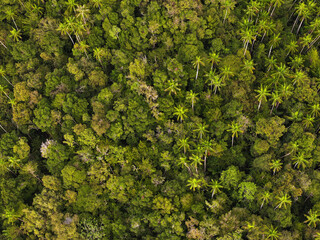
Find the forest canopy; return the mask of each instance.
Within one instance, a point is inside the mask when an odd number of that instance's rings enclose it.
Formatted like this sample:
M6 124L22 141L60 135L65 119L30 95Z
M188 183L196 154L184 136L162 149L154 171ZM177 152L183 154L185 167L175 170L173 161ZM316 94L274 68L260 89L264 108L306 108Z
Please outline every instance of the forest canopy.
M320 2L312 0L45 0L1 0L0 6L0 239L46 239L50 240L87 239L150 239L285 240L320 239L320 98L318 93L320 89Z

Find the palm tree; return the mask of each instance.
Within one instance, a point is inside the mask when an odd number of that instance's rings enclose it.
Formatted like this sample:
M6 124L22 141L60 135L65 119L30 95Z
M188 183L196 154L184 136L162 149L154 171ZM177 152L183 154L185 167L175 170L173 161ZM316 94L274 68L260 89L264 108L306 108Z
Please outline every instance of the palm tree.
M60 23L58 28L56 29L61 32L61 35L63 35L67 34L74 46L74 43L75 45L74 41L71 36L69 32L70 28L69 30L69 25L66 23Z
M271 193L267 191L264 191L260 196L260 200L262 200L262 202L260 208L261 210L262 208L264 204L264 203L268 203L270 201L271 197Z
M175 112L173 114L177 116L177 120L180 120L181 122L182 124L182 122L186 116L186 114L188 111L189 110L179 105L179 107L175 107L174 110L175 108Z
M301 55L297 55L295 56L293 57L295 58L290 58L291 60L291 62L289 62L292 68L295 69L299 69L303 66L304 60Z
M280 33L279 33L276 35L275 33L270 41L270 47L268 55L268 59L270 57L271 53L273 47L277 47L279 44L281 39L280 37Z
M309 19L312 14L313 9L315 9L315 5L317 5L312 1L308 1L306 7L303 7L303 9L301 9L301 16L302 18L296 33L297 35L305 19ZM299 8L300 4L298 7Z
M199 138L202 139L202 136L206 133L204 132L209 132L205 129L209 126L208 125L200 123L196 124L198 126L196 127L198 128L194 129L194 131L199 133Z
M287 205L291 205L292 203L291 199L290 198L287 194L286 192L285 194L280 197L278 195L277 199L280 201L278 201L278 205L275 208L275 209L284 207L286 210Z
M5 12L7 21L8 20L11 19L13 22L16 28L16 30L19 30L16 23L14 19L15 15L13 11L12 12L12 8L8 8Z
M221 6L224 10L225 9L224 17L223 21L223 25L224 24L228 14L228 12L234 9L236 2L235 4L234 0L222 0L221 2Z
M221 70L221 76L223 80L224 81L228 80L230 77L234 76L234 72L232 72L231 68L228 66L224 66Z
M65 2L65 4L67 7L67 11L69 14L73 11L75 14L75 9L76 9L78 5L75 0L67 0L69 1Z
M248 15L248 19L250 22L252 18L258 14L261 8L261 3L257 1L250 1L248 5L247 4L247 9L245 11L246 15Z
M318 104L313 104L311 107L311 115L314 117L319 117L320 115L320 105Z
M78 6L76 9L77 15L75 16L82 18L84 24L86 25L86 19L88 19L90 12L90 10L84 5L80 5L82 6Z
M10 35L9 36L13 38L14 41L19 41L21 38L21 30L18 30L14 28L10 31Z
M10 101L11 99L7 93L5 91L4 87L0 85L0 92L5 94L6 98L7 97Z
M185 155L188 148L189 150L190 145L189 142L189 138L181 138L183 139L179 139L177 144L179 148L179 149L183 148L184 152Z
M102 60L101 62L102 57L104 57L106 53L104 49L99 47L98 47L94 49L93 52L94 57L98 60L101 65L102 65Z
M280 86L280 93L281 97L284 97L282 98L287 99L293 94L292 89L293 88L292 85L285 83L281 85Z
M187 186L190 186L190 190L196 191L194 190L199 189L201 188L202 179L201 181L201 179L191 178L193 179L189 179L188 182Z
M7 47L0 39L0 44L5 48L7 49Z
M279 66L276 66L276 72L274 72L271 76L275 78L277 81L281 80L285 80L286 78L289 74L289 70L286 66L286 65L282 63L281 62Z
M305 158L304 153L300 153L296 156L294 156L293 155L292 160L294 164L294 167L300 168L301 165L303 169L309 164L308 160Z
M242 130L242 126L237 123L234 121L233 120L230 126L229 124L229 128L230 129L226 130L232 133L232 147L234 142L234 137L238 138L236 137L238 137L238 133L243 133L244 131Z
M277 59L275 59L272 55L271 57L266 59L266 67L268 67L267 72L268 72L276 66Z
M209 83L210 81L209 85L211 86L211 91L213 90L212 88L214 85L214 94L216 94L216 92L218 89L219 91L222 86L225 86L224 82L223 84L223 79L219 77L219 76L215 74L215 71L211 71L206 75L208 78Z
M87 50L89 47L88 43L87 45L85 41L80 41L77 47L78 47L80 51L86 55L87 59L89 59L87 52Z
M219 53L215 53L213 52L209 54L209 58L208 60L210 64L211 62L211 71L213 70L213 66L219 63L221 59L219 56Z
M308 215L303 215L308 219L303 223L308 223L308 226L310 226L314 228L316 228L317 223L320 221L319 216L320 216L318 212L319 211L313 211L311 208L308 213Z
M311 34L309 34L301 38L300 42L301 42L302 47L300 51L300 55L302 53L306 46L307 48L312 41L312 37Z
M194 111L194 105L198 100L198 93L195 93L191 90L188 92L187 93L186 99L191 101L192 111Z
M219 189L223 188L223 187L218 180L212 180L211 178L211 184L207 185L210 187L212 191L212 199L214 195L215 194L221 192L221 190Z
M293 53L297 52L298 45L296 41L294 40L293 40L287 45L286 46L286 50L288 51L286 56L287 56L291 53Z
M169 92L169 95L171 95L171 93L177 94L177 92L181 90L179 87L178 81L177 83L175 80L168 80L168 85L169 85L167 89L164 90Z
M281 158L291 155L292 153L296 153L298 151L299 147L299 145L297 141L292 141L294 142L290 142L288 145L289 152L283 156Z
M307 114L306 118L305 116L302 122L303 126L304 124L305 129L310 128L308 127L313 127L313 124L315 120L315 118L309 114Z
M191 165L193 165L195 169L197 174L198 174L198 166L203 164L202 163L203 160L199 155L193 154L192 155L190 158L191 161Z
M188 170L190 175L192 175L192 172L189 166L188 165L187 158L185 157L180 157L179 160L178 165L182 165L186 167Z
M195 78L197 81L199 71L200 65L204 66L205 65L200 56L197 56L195 61L193 63L194 68L197 68L196 74L196 78Z
M278 173L281 169L283 164L281 161L282 160L277 159L279 160L272 160L270 164L269 164L270 166L270 168L273 172L273 176L277 171Z
M280 235L277 230L277 228L274 228L271 224L270 229L269 227L267 233L266 231L267 237L266 239L274 240L278 240L280 236Z
M296 70L295 74L293 76L294 81L293 84L294 86L297 82L299 84L297 85L302 85L307 79L308 81L308 77L304 71L300 70Z
M270 113L271 115L272 113L272 112L275 106L276 106L277 109L279 105L279 104L283 102L282 101L281 97L278 92L279 91L274 91L276 92L272 92L271 97L272 103L272 107Z
M271 95L270 94L267 86L263 86L261 85L259 90L254 90L259 94L255 97L257 97L259 102L258 108L258 112L261 106L262 101L267 101L267 96Z
M272 16L274 12L276 7L280 7L284 2L284 0L271 0L271 1L273 4L273 9L270 15L272 18Z
M102 5L103 1L104 0L90 0L89 2L91 3L92 1L92 6L96 8L99 8L99 11Z
M248 28L244 29L241 29L240 35L241 33L241 39L243 40L244 46L244 55L245 57L246 53L249 43L252 44L252 42L256 40L256 31L252 28Z
M253 74L253 70L255 70L253 60L244 60L244 69L248 71L249 73Z
M204 151L204 173L206 170L206 165L208 153L209 151L213 151L212 144L212 140L208 141L210 140L204 140L200 142L202 143L201 144Z
M0 66L0 74L12 87L13 85L8 79L5 75L5 71L3 67L4 66Z

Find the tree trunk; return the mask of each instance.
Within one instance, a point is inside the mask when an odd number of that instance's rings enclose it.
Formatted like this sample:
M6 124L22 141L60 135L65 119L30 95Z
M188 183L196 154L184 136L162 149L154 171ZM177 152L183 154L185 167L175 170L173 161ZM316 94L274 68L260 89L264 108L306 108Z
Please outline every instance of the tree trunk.
M227 9L224 16L223 24L224 24L227 16Z
M6 45L1 41L0 40L0 44L7 49Z
M68 31L67 34L72 42L74 46L74 44L75 44L70 34L69 33Z
M297 35L299 31L305 18L302 18L301 22L296 33Z
M299 18L299 15L298 15L295 20L294 24L291 30L291 34L292 33L295 26Z
M1 129L6 133L7 133L6 129L0 124Z
M19 30L13 17L12 18L13 22L17 30Z
M199 69L199 62L197 65L196 79L197 81Z
M269 50L268 59L270 57L273 46L272 44Z

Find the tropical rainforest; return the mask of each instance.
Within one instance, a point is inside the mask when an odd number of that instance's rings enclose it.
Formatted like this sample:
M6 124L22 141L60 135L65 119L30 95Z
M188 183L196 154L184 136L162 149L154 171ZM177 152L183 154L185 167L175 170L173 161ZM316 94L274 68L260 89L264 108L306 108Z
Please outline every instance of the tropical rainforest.
M251 240L297 240L320 239L320 55L320 3L314 0L13 0L0 0L0 239L84 240L89 239L175 240L182 239Z

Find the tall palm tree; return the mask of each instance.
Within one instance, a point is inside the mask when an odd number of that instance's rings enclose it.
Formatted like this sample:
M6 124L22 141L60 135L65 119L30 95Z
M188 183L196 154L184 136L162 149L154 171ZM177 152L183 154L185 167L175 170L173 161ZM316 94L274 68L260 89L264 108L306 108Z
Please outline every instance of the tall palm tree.
M14 19L15 15L15 13L11 10L13 9L9 8L5 11L6 16L6 20L7 19L9 20L10 18L13 22L16 28L16 30L19 30L16 23Z
M70 15L72 11L73 12L75 13L75 11L78 5L76 2L76 0L68 0L65 2L64 3L67 7L67 11Z
M312 1L308 1L306 6L307 7L302 10L301 15L302 18L296 33L297 35L298 33L299 32L302 25L304 21L304 20L309 19L312 14L313 10L315 9L315 5L317 5Z
M190 156L191 164L192 165L193 165L195 169L197 174L198 174L198 166L201 165L202 165L202 163L203 159L198 155L196 154L192 154L191 158Z
M10 35L9 35L12 39L13 37L13 40L18 42L21 38L21 30L18 30L14 28L10 31Z
M269 58L265 59L266 61L266 67L268 68L267 71L268 72L273 69L276 65L277 61L277 59L276 59L272 56Z
M314 228L316 228L317 223L320 221L319 216L320 218L319 212L317 211L313 211L311 208L308 213L308 215L303 215L308 219L303 223L307 223L309 227L310 226Z
M286 192L285 194L283 194L280 198L279 196L277 197L278 201L278 205L275 208L275 209L284 207L286 209L287 206L292 204L292 202L290 198Z
M74 41L71 36L69 32L70 28L69 30L69 27L67 23L60 23L58 28L56 29L61 32L61 35L63 35L67 34L74 46L74 43L75 45Z
M294 86L297 82L298 85L302 85L304 82L308 80L308 77L304 71L300 70L296 70L296 71L293 76L294 82L293 80L293 84Z
M186 114L188 111L189 110L185 108L179 105L179 106L174 108L175 110L175 112L173 114L177 116L177 120L180 120L181 122L182 124L182 122L186 116Z
M307 116L303 118L302 124L304 125L305 129L310 128L308 127L313 127L313 124L315 120L315 117L314 117L309 114L307 114Z
M212 180L211 178L211 184L207 185L211 188L212 192L212 196L211 194L212 199L213 197L216 193L218 193L222 191L219 189L223 188L223 187L218 180Z
M259 197L262 202L260 208L261 210L264 204L269 202L271 198L271 193L268 191L263 191L265 192L261 193L260 197Z
M320 104L316 103L318 104L313 104L311 107L311 115L314 117L319 117L320 115Z
M102 59L105 55L106 53L104 49L99 47L98 47L94 49L93 52L94 57L98 60L101 65L102 65Z
M194 129L194 131L199 133L199 138L202 139L203 135L207 132L209 132L205 129L209 126L208 125L200 123L196 124L198 126L196 127L198 128Z
M207 76L205 77L208 77L207 81L211 87L211 91L213 90L212 88L214 85L214 93L215 95L218 89L219 91L221 87L226 85L223 82L223 81L222 77L218 77L220 76L216 74L215 71L211 71L205 75Z
M241 39L243 40L244 46L243 45L244 49L244 55L245 57L246 53L249 43L252 44L256 39L256 30L252 28L248 28L248 27L245 29L241 29L240 35L241 33Z
M90 18L89 17L90 11L86 6L87 5L81 5L77 7L75 11L77 12L77 15L75 16L82 18L84 24L86 25L86 19Z
M168 80L168 88L165 89L165 91L168 91L170 96L171 96L171 93L176 94L181 90L179 87L179 83L174 80Z
M189 139L190 138L181 138L183 139L179 139L177 144L180 150L182 147L185 155L187 150L188 149L190 148Z
M276 70L271 76L275 78L277 81L277 82L282 80L283 81L287 79L285 78L289 76L289 70L286 66L286 65L282 63L281 62L279 66L276 66Z
M5 71L3 67L4 66L0 66L0 74L12 87L13 85L8 79L5 74Z
M204 173L206 170L206 166L208 153L209 151L213 151L212 144L212 140L205 140L201 141L201 144L204 151Z
M271 95L270 94L267 86L262 86L261 84L260 89L256 90L255 91L259 94L255 97L257 97L259 102L258 108L258 112L260 108L263 101L267 101L267 96Z
M303 66L304 60L301 55L297 55L292 58L290 58L291 60L291 62L289 62L292 68L295 69L299 69Z
M192 113L194 110L194 105L198 100L198 93L195 93L191 90L188 92L187 93L186 99L191 102L192 109Z
M213 52L209 54L209 58L208 60L210 64L211 62L211 71L213 70L213 66L219 63L221 59L219 56L219 53L218 53Z
M292 160L294 164L294 167L300 168L300 166L304 169L309 163L307 159L305 158L304 153L300 153L296 156L294 156L293 155Z
M281 39L280 37L280 33L279 33L276 35L275 33L269 43L270 45L269 53L268 54L268 58L270 57L272 49L275 47L277 47L279 44Z
M200 189L201 187L202 180L201 179L193 178L191 179L189 179L188 182L187 186L189 186L191 190L195 191L196 189Z
M230 66L224 66L221 70L221 76L223 80L223 81L227 81L229 78L234 76L234 72L231 70Z
M276 92L272 92L271 97L272 103L272 107L270 113L271 115L272 113L272 112L275 106L276 106L277 109L280 103L282 103L282 99L278 92L279 91L274 91Z
M286 56L290 55L289 54L297 52L298 45L296 41L294 40L293 40L287 45L286 46L287 54Z
M283 162L282 164L281 160L277 159L279 160L272 160L270 164L268 165L270 165L270 169L273 171L273 175L277 172L279 172L282 168Z
M269 229L268 227L267 233L266 231L267 237L266 239L274 240L278 240L280 236L279 231L278 233L277 228L275 228L271 225Z
M242 130L242 126L234 121L233 120L230 126L229 124L229 128L230 129L226 130L232 133L232 147L234 143L234 137L238 138L236 137L238 137L238 133L243 133L244 131Z
M273 14L276 8L276 7L280 7L284 2L284 0L271 0L271 3L273 3L273 9L270 15L272 17Z
M236 4L237 3L233 0L223 0L219 1L221 2L221 8L225 10L224 12L224 16L223 23L224 24L226 19L229 12L233 10Z
M302 53L305 48L305 47L309 47L309 43L310 45L312 41L312 37L311 34L309 34L305 36L300 38L300 42L302 46L301 51L300 49L300 54Z
M280 90L279 90L281 97L282 97L286 100L293 94L292 89L293 89L292 85L286 83L282 83L284 84L280 85Z
M200 56L197 56L195 61L193 63L194 68L198 69L197 70L196 73L196 77L195 79L197 80L200 67L200 65L204 66L205 65Z
M254 65L255 65L253 61L254 60L244 60L244 69L250 73L253 74L253 70L255 70Z
M86 55L87 59L89 59L87 52L87 50L89 47L88 43L87 45L85 41L80 41L78 46L80 51Z
M192 172L188 164L187 159L186 157L180 157L179 160L178 165L182 165L186 167L188 170L190 175L192 175Z

